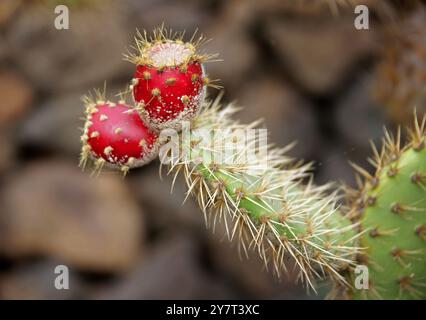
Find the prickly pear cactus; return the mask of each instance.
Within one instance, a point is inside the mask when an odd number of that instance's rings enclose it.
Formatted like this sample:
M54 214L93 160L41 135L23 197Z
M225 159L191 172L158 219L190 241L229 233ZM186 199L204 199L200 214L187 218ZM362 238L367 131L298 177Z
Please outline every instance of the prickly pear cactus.
M411 133L411 142L402 148L399 131L396 138L387 133L383 147L379 153L376 149L373 161L376 167L376 173L372 176L358 167L358 171L365 177L365 183L356 196L352 206L352 215L359 220L361 229L360 246L366 249L359 257L359 264L367 265L369 272L369 288L365 290L354 290L352 298L358 299L426 299L426 162L425 127L426 117L420 125L416 120L415 128Z
M229 239L238 238L241 251L256 250L268 268L272 268L278 276L289 266L295 265L300 270L299 278L315 291L315 280L325 275L336 283L335 298L344 293L355 299L366 298L405 299L426 297L426 117L419 123L416 118L414 129L410 133L410 142L402 146L399 131L396 139L386 132L382 150L375 150L371 162L377 167L374 176L355 166L364 179L360 179L360 189L348 192L349 210L343 210L338 206L339 194L331 191L332 185L317 186L312 183L311 164L302 164L286 156L287 148L279 149L267 143L258 128L258 121L244 126L231 118L236 109L231 105L221 107L219 98L210 103L195 98L209 81L198 82L200 74L188 76L186 65L176 65L175 55L192 48L191 44L183 45L179 39L169 39L162 27L154 35L155 56L161 51L160 58L173 61L169 69L153 70L143 78L135 78L130 87L133 94L146 90L147 100L132 106L122 101L115 103L108 101L102 96L93 101L87 100L86 120L82 137L82 167L88 159L94 160L97 173L105 163L126 173L131 168L147 164L159 153L160 159L174 179L182 175L188 187L187 196L194 194L202 210L207 224L213 228L220 222L224 225ZM144 113L153 101L158 104L151 111L170 115L159 120L164 127L161 132L151 131ZM362 264L369 269L369 290L354 289L355 267ZM181 77L196 81L198 87L190 87L190 93L184 91L189 88L170 76L183 67ZM183 110L195 88L194 112L189 115ZM140 69L145 63L145 54L130 56ZM161 81L162 90L145 86L151 80ZM140 45L151 48L145 35ZM166 97L176 102L164 104ZM179 119L179 126L175 126L175 119Z
M260 142L258 136L253 135L231 145L238 148L230 150L223 138L233 138L256 127L256 123L249 125L242 125L229 117L236 110L230 105L221 110L217 100L212 106L206 106L192 124L188 137L184 130L181 135L182 143L178 153L170 158L169 173L176 176L182 174L188 186L188 195L194 193L204 214L207 224L214 228L218 221L223 223L230 239L238 237L241 250L255 249L264 261L266 266L270 266L279 276L292 261L300 269L300 278L315 290L314 280L324 275L331 277L341 284L345 284L345 279L338 271L343 267L352 265L357 249L353 244L356 234L354 227L350 221L338 212L336 193L327 194L331 186L315 186L310 179L310 165L300 165L285 155L285 149L268 148L267 153L249 158L245 156ZM211 149L214 156L221 153L229 155L218 161L212 156ZM190 155L184 152L185 146L190 146ZM176 150L171 146L162 150ZM172 152L164 152L161 156Z

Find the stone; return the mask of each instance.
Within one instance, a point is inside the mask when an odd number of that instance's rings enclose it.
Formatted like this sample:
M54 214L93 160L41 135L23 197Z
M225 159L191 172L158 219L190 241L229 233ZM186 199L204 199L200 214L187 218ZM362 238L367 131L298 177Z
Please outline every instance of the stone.
M16 73L11 70L2 69L0 72L0 126L10 126L23 117L30 110L32 102L34 99L34 93L29 83Z
M377 48L375 41L376 34L373 27L367 31L359 31L354 28L352 15L345 18L335 19L328 17L321 20L315 19L297 19L287 20L269 19L265 25L265 39L279 59L279 67L287 71L292 79L308 92L319 95L323 95L338 89L347 78L351 70L359 63L374 54Z
M285 299L306 296L306 291L300 284L296 284L297 273L289 264L288 268L290 273L279 278L273 274L272 269L266 270L263 262L255 251L251 250L248 251L248 257L245 256L243 251L239 253L237 245L238 239L234 239L231 243L226 237L226 232L223 224L218 223L215 234L208 235L208 246L209 254L213 270L228 279L232 279L236 286L243 292L244 296L238 298L249 299Z
M40 89L53 92L56 94L60 91L67 91L78 88L86 88L90 85L97 85L105 80L125 76L131 77L132 66L122 60L122 55L126 47L130 45L127 31L124 26L123 16L119 16L116 5L112 3L106 6L86 6L76 7L72 9L70 20L70 28L66 30L58 30L53 27L53 8L49 6L33 5L30 10L23 11L11 24L6 37L10 47L10 54L29 79Z
M0 252L12 257L45 255L59 260L70 266L90 271L121 272L132 266L135 258L141 252L144 235L143 216L134 200L122 182L119 174L113 175L102 174L97 178L91 178L88 173L81 172L76 163L65 161L51 161L37 162L21 168L20 172L6 178L1 198L3 205L0 226L1 233Z
M199 249L195 240L186 236L171 236L155 246L142 263L124 278L109 286L101 288L98 293L93 294L95 299L116 299L120 300L125 299L225 299L235 297L225 284L207 273L200 264Z
M20 146L52 151L73 156L76 160L80 154L81 146L80 138L84 124L84 106L82 100L83 95L87 93L87 88L84 91L70 92L66 94L58 94L45 101L40 102L36 107L34 112L22 122L17 133L17 142ZM112 98L115 102L118 98L114 96L118 91L117 85L107 88L107 97Z
M413 120L413 116L415 109L420 118L426 111L426 90L425 86L426 78L426 9L422 7L416 10L399 23L398 28L389 28L385 34L383 45L383 49L374 72L373 95L376 99L377 103L381 105L386 111L387 116L396 124L412 125Z
M213 16L206 10L203 2L191 0L178 1L158 0L139 1L137 0L125 0L126 5L125 8L129 17L128 22L131 29L144 29L149 33L155 28L160 27L162 22L167 29L171 28L177 32L186 31L186 37L190 38L193 32L197 29L201 31L205 29L205 26L214 21Z
M0 173L9 169L13 166L16 150L14 145L13 140L12 132L4 130L0 130L0 143L1 147L0 158Z
M357 79L354 84L336 103L336 125L340 136L347 141L347 144L358 148L362 148L367 152L370 148L370 141L379 142L383 135L383 127L390 124L389 120L386 120L386 111L376 103L371 94L372 80L370 76L362 76Z
M307 19L322 17L335 18L347 13L353 14L354 7L359 4L367 5L371 11L386 10L388 6L381 3L384 1L376 0L369 0L331 1L293 0L284 1L280 0L265 0L261 1L253 0L247 0L243 1L237 0L228 0L226 2L228 9L237 11L242 14L235 17L243 17L246 19L254 20L257 18L263 18L272 15L286 17L300 17Z
M60 274L55 274L55 268L62 263L58 261L52 260L43 260L33 262L17 267L11 272L1 276L2 280L0 286L0 295L2 299L11 300L59 300L80 299L84 296L85 286L77 273L72 268L68 268L68 281L69 285L68 289L58 290L55 286L55 278Z
M21 5L22 5L22 1L20 0L2 0L0 3L0 27L4 27L17 12Z
M264 119L264 126L268 131L268 143L273 143L279 147L283 147L296 141L297 143L293 150L289 152L292 156L303 157L309 157L318 144L318 135L315 120L310 103L297 93L295 88L273 76L263 75L252 79L243 85L240 92L236 95L238 96L237 104L245 108L235 116L243 123L249 123L260 118Z
M176 179L172 194L171 192L173 176L166 176L167 170L164 166L162 172L163 174L161 179L158 170L159 163L157 162L150 166L142 169L140 173L131 171L127 179L128 179L131 191L136 198L140 200L145 209L147 219L149 219L151 227L158 227L163 229L181 227L188 226L192 228L205 228L202 211L198 206L194 197L190 195L185 203L184 202L187 188L184 183L183 177Z
M321 185L331 182L335 182L347 185L352 187L356 187L355 172L353 168L351 167L350 162L356 163L363 166L366 164L363 160L365 160L365 156L366 154L364 150L360 151L356 147L337 145L332 146L324 146L321 156L321 160L314 164L315 169L314 176L316 184Z
M232 15L225 15L220 19L221 23L213 24L204 31L205 35L213 39L204 46L203 50L208 53L219 53L218 59L223 60L206 64L206 70L211 79L219 79L218 84L223 86L231 91L239 86L244 81L251 71L258 67L257 52L255 44L251 41L246 24L239 24Z
M80 136L82 131L78 129L83 127L84 106L81 100L82 93L71 93L64 96L58 96L40 104L32 114L22 122L17 133L17 141L19 145L26 147L31 147L39 149L47 149L53 151L58 151L61 153L72 154L76 160L81 150Z

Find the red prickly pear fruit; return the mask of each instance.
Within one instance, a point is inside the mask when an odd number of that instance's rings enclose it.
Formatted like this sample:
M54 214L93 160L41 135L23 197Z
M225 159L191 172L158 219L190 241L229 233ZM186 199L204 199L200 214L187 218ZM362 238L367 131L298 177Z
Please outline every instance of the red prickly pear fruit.
M95 160L95 170L100 170L105 164L114 167L118 167L126 174L130 168L142 166L150 162L158 155L159 147L158 136L145 125L139 116L135 109L121 101L117 104L112 102L96 101L98 102L88 102L86 106L86 120L82 137L81 139L83 144L81 159L81 165L84 167L89 157Z
M148 40L146 34L143 36L139 34L137 41L138 54L127 57L129 61L135 63L137 67L130 87L139 112L145 123L155 130L161 130L166 128L181 129L182 121L191 120L197 115L204 100L207 86L211 85L211 81L205 75L203 64L213 56L197 54L197 49L203 41L202 36L197 43L183 42L182 35L169 37L167 30L161 28L154 31L154 37Z
M133 89L134 98L138 105L141 115L145 122L155 129L160 130L167 128L174 128L179 130L181 121L192 119L197 115L205 95L204 86L202 80L202 69L199 63L188 64L186 73L179 72L178 68L173 67L164 69L162 72L158 72L154 67L142 66L138 66L135 75ZM147 74L151 75L148 80L143 77ZM190 80L192 77L196 77L195 81Z

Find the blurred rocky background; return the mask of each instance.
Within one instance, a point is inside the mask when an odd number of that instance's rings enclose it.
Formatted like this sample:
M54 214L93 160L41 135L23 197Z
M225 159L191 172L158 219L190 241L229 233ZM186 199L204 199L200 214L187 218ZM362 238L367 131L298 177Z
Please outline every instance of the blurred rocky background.
M182 205L186 190L180 181L170 195L170 179L159 180L158 163L132 171L124 181L118 173L104 172L96 179L78 169L80 127L83 108L80 98L91 89L103 87L106 79L108 93L117 92L127 85L135 67L122 60L122 55L132 43L136 28L150 30L162 24L177 30L186 30L189 37L196 28L211 40L203 50L219 53L224 62L208 63L207 72L225 87L225 101L235 101L246 108L238 115L245 123L263 117L271 140L279 145L298 142L291 155L316 163L316 181L320 184L334 179L353 186L355 180L348 160L364 165L369 154L369 139L378 142L384 125L392 127L405 117L396 112L390 113L374 92L377 87L376 66L380 64L382 72L381 84L398 81L398 62L404 60L415 65L403 68L405 77L416 69L416 87L426 83L425 20L417 17L419 10L407 5L405 17L398 17L409 1L357 1L370 7L370 30L355 30L353 7L342 4L336 7L323 1L275 0L119 0L30 1L18 0L0 0L0 299L166 299L249 298L272 299L318 299L324 296L328 286L320 286L319 295L309 295L301 285L296 283L296 272L279 280L265 270L255 254L242 260L235 245L228 242L220 228L214 234L205 227L202 214L191 199ZM398 25L413 19L418 27L413 40L421 43L409 55L404 53L404 44L389 36L389 24ZM54 29L54 9L57 4L68 4L70 11L70 30ZM63 263L70 269L70 290L56 290L54 286L54 267ZM387 74L383 53L390 54L389 43L400 54L393 57ZM412 112L411 105L403 105L403 114ZM213 89L210 96L218 95Z

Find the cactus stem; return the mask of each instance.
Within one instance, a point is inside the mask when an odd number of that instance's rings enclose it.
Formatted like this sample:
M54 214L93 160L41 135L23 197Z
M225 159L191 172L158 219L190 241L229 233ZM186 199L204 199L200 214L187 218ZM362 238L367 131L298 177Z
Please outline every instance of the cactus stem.
M339 271L341 266L352 264L352 260L359 248L352 246L357 237L352 223L345 217L341 216L336 207L336 194L324 195L329 186L314 186L311 180L304 186L301 181L309 176L310 164L302 165L293 162L282 153L288 149L278 150L272 149L267 157L268 165L265 167L265 159L261 157L256 158L257 162L240 164L231 160L225 163L214 162L205 163L201 150L211 150L211 146L205 146L203 141L197 138L197 130L225 130L231 138L235 129L254 128L259 122L243 126L231 120L230 115L236 111L232 106L219 110L219 99L210 105L205 105L200 115L194 120L190 137L182 144L191 146L191 152L198 156L188 159L182 156L172 163L168 172L174 174L172 189L177 175L183 173L188 189L185 200L192 194L196 195L206 223L215 230L218 220L222 221L228 238L238 237L240 254L252 249L256 250L267 268L271 267L278 276L285 270L285 256L291 257L300 270L299 278L306 282L308 286L314 288L313 278L326 274L345 285L346 281ZM248 141L241 146L249 149L253 145L258 145L258 141ZM222 144L213 137L212 145L219 149Z

